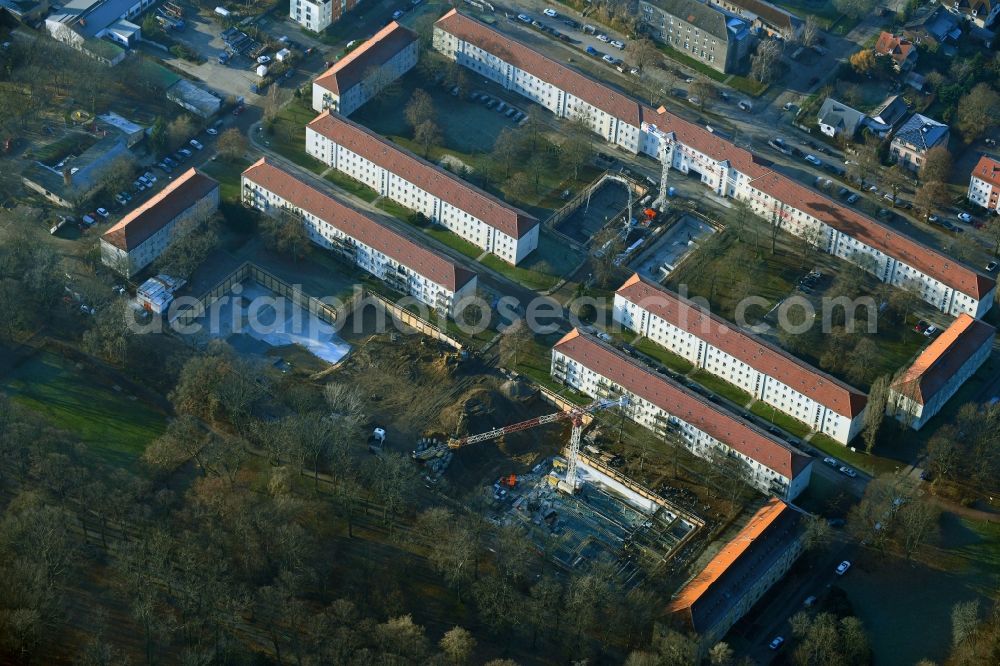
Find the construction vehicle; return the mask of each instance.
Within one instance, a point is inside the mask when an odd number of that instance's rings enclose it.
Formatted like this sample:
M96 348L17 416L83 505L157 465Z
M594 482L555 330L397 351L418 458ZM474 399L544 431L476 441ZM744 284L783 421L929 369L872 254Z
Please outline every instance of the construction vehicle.
M569 454L564 481L559 484L560 489L571 494L576 491L576 470L584 416L612 407L625 407L628 403L627 395L612 399L601 399L584 406L538 417L510 425L497 428L486 432L460 438L451 438L446 444L438 442L431 443L423 438L419 444L418 449L413 451L411 455L414 460L425 462L444 457L453 450L469 445L491 440L516 432L567 419L572 420L572 426L569 449Z

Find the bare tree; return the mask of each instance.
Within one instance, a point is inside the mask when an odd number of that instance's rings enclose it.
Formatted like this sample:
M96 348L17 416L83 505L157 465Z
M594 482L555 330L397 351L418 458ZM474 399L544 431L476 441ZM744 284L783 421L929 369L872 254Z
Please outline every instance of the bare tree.
M629 52L634 64L642 73L648 69L661 66L663 61L663 56L653 41L645 37L633 40L629 45Z
M425 120L414 129L414 139L421 148L425 159L428 155L431 147L440 144L443 139L442 133L438 126L431 120Z
M967 142L972 142L985 134L989 128L995 126L1000 115L1000 94L989 84L984 82L978 84L959 101L957 112L958 127Z
M518 318L509 326L505 328L500 339L500 350L501 362L510 367L516 367L521 353L527 345L533 341L534 336L527 323L523 318Z
M819 27L814 17L810 14L806 18L800 41L803 46L810 47L814 45L818 42L820 34Z
M434 106L433 100L429 94L422 89L415 89L405 109L405 114L407 121L414 130L424 123L429 121L433 122L436 117L436 110Z
M920 177L922 181L927 182L935 181L947 183L952 174L952 157L946 145L938 145L931 149L927 154L924 165L920 172Z
M469 631L461 627L456 626L445 633L439 643L439 645L447 660L454 666L463 666L468 663L474 652L477 643L475 639Z
M248 148L248 143L246 138L238 128L232 127L221 133L217 142L217 149L221 157L227 161L235 161L241 159L245 154Z
M772 39L767 39L760 42L757 47L756 52L751 59L751 77L761 83L768 83L772 82L778 70L782 51L780 43L776 40Z
M704 79L700 79L691 84L689 91L690 95L698 97L700 109L704 110L705 106L718 98L718 91L716 87Z
M879 432L884 421L888 399L890 377L883 375L876 379L872 384L870 391L864 419L864 429L862 433L865 444L866 453L871 454L878 437Z

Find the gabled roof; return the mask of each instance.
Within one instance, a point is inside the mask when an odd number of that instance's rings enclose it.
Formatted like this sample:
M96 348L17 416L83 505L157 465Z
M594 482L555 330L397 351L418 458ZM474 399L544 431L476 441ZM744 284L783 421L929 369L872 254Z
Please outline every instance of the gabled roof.
M946 255L940 253L831 199L780 174L772 173L751 182L751 186L787 205L802 211L820 220L831 227L883 253L914 268L944 284L980 300L997 285L992 278L980 274Z
M733 449L792 480L811 463L811 458L795 451L763 431L665 377L655 373L593 337L573 328L552 348L620 386L720 441Z
M133 250L170 223L178 216L219 186L218 182L191 167L170 183L162 190L128 214L104 233L101 239L127 252Z
M667 13L688 23L724 41L728 41L729 35L728 26L729 16L716 8L698 0L643 0L649 4L659 8Z
M315 80L315 84L338 95L342 94L364 80L371 69L380 67L405 48L418 39L417 34L393 20L360 46L344 57Z
M521 238L537 225L538 221L528 213L504 202L454 175L340 115L325 110L309 123L307 127L371 162L398 176L515 239Z
M695 303L644 279L636 273L617 290L616 294L681 329L687 331L724 352L847 418L852 419L862 412L867 402L866 396L861 392L795 358L761 338L732 326L724 320L698 307Z
M893 383L893 389L920 404L926 404L983 345L991 343L996 331L992 326L963 313L922 352L901 377Z
M909 57L916 52L915 46L910 42L901 36L897 36L890 32L882 31L874 47L875 52L880 55L888 55L892 57L894 61L901 64Z
M978 162L972 171L971 176L975 177L995 187L1000 188L1000 161L983 154Z
M634 99L548 57L506 36L492 28L453 9L436 21L435 26L463 40L474 44L542 80L563 89L568 93L601 110L634 126L639 127L639 105Z
M865 117L865 114L829 97L824 102L818 114L819 123L833 127L839 131L851 136L855 134L859 125Z
M792 32L803 22L800 18L776 6L762 0L728 0L729 4L739 7L759 17L764 23L778 27L783 31Z
M439 254L423 247L377 220L369 217L338 201L268 161L266 157L262 158L242 172L242 176L329 224L433 282L455 292L477 276L465 269Z
M907 104L901 95L892 95L886 99L883 103L869 114L869 117L878 122L891 127L896 125L902 118L908 110Z
M918 150L925 152L936 146L945 139L949 131L949 126L915 112L896 133L893 140L916 146Z
M701 633L712 627L725 616L730 607L738 603L749 588L757 583L784 554L789 546L798 538L801 515L777 498L772 498L754 514L736 536L725 544L722 548L694 578L684 586L668 605L668 611L675 613L686 613L692 629Z

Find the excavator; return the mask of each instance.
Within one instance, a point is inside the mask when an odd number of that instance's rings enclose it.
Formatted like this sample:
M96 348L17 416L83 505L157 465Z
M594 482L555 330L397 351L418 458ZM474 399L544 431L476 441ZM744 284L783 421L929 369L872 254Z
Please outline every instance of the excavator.
M572 420L572 426L566 475L564 481L560 483L560 488L569 493L576 492L576 473L577 461L583 427L583 417L611 407L624 407L628 405L628 399L625 395L612 399L601 399L584 406L538 417L485 432L460 438L450 438L447 443L433 443L426 448L415 450L411 454L413 459L422 462L441 457L451 451L465 446L495 439L508 434L567 419Z

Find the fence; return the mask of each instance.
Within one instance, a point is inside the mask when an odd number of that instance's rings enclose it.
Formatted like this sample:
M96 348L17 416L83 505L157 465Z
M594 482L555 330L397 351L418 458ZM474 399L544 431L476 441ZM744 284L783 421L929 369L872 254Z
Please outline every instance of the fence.
M543 222L543 226L571 245L575 249L579 250L584 247L577 241L557 230L556 226L578 210L582 204L592 193L596 191L608 180L613 180L620 183L632 191L633 201L638 201L648 192L649 188L626 176L605 171L600 178L580 192ZM613 217L616 218L625 212L625 208Z
M409 311L398 306L377 293L365 289L365 294L372 296L392 315L395 320L427 336L442 342L459 351L463 349L462 343L445 333L429 322Z
M287 298L292 302L328 324L333 325L337 322L340 314L336 308L302 292L297 285L292 285L250 262L245 262L197 300L202 304L203 312L209 311L214 303L230 292L235 285L251 279L280 296ZM201 315L196 309L186 309L175 318L178 324L186 325L191 323ZM348 304L353 307L353 300Z

